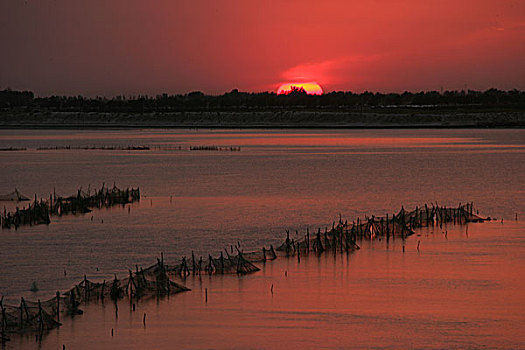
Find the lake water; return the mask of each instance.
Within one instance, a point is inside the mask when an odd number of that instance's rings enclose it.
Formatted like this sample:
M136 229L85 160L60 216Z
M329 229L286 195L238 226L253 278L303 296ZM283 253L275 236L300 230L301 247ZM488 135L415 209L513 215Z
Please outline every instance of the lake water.
M188 278L184 283L194 290L155 302L142 302L134 313L123 305L117 321L112 306L88 305L84 315L51 332L38 345L32 336L16 337L6 348L94 348L249 348L524 348L525 308L524 294L525 258L525 130L146 130L0 130L0 147L26 147L26 151L0 152L0 195L17 188L26 195L48 197L53 190L62 195L74 194L78 188L99 188L102 184L141 188L143 200L128 207L94 211L85 215L53 218L51 224L0 232L1 294L14 304L20 296L46 299L78 282L85 273L89 279L109 279L114 273L125 274L128 268L152 265L162 251L168 263L177 263L184 254L213 255L239 241L246 251L283 242L286 229L303 231L330 226L341 215L350 221L366 214L384 215L433 201L450 207L472 200L481 214L500 219L496 222L447 227L442 230L425 229L407 240L404 255L399 242L363 242L361 250L342 256L304 257L299 265L295 259L281 259L265 264L260 272L246 276ZM150 150L36 150L37 147L74 146L151 146ZM187 151L189 145L239 146L242 151ZM38 294L27 291L34 280L40 287ZM204 287L209 289L209 303L203 301ZM147 312L147 328L142 327L143 312ZM1 203L12 209L13 203ZM421 251L415 249L420 239Z

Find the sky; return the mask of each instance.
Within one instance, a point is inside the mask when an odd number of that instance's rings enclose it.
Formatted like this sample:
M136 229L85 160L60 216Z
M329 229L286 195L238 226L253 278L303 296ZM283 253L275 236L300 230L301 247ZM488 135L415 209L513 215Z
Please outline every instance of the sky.
M318 82L325 91L366 91L395 92L445 89L456 90L466 89L482 90L490 88L525 90L525 0L300 0L53 0L1 0L0 5L0 89L33 90L38 96L59 95L107 96L169 93L173 94L201 91L208 94L221 94L237 88L241 91L276 91L282 83L308 81Z

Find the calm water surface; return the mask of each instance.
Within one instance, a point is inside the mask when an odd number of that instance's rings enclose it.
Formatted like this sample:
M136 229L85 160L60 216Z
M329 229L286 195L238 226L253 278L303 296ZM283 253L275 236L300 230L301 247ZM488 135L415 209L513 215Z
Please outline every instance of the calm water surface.
M246 251L281 242L286 228L296 230L330 226L340 213L350 220L365 214L382 215L431 201L450 206L472 200L482 213L505 221L449 228L446 239L441 231L425 230L407 240L407 251L403 255L399 242L364 242L361 250L350 255L303 258L298 265L295 259L281 259L265 265L259 273L239 278L235 276L189 279L185 282L193 291L156 302L143 302L134 314L121 305L119 319L115 321L113 305L86 305L86 313L47 335L39 346L32 337L21 337L8 344L8 348L92 348L174 348L338 348L523 348L525 321L524 283L525 269L525 225L514 220L516 214L525 221L525 131L521 130L171 130L0 130L0 147L27 147L28 151L0 152L0 193L11 192L15 186L24 194L48 197L53 190L62 195L74 194L77 188L100 187L101 183L141 187L143 199L129 208L113 208L79 216L69 216L54 220L50 225L1 231L0 248L0 293L13 302L22 295L31 299L51 297L56 290L66 290L85 274L92 279L110 278L114 272L123 273L136 264L150 266L161 251L173 263L193 250L199 255L216 254L223 248L240 241ZM54 150L39 151L37 147L70 146L159 146L149 151ZM191 145L241 146L241 152L187 151L174 149ZM36 295L27 290L35 280L41 289ZM203 288L210 288L208 305L203 304ZM144 311L149 316L146 329L141 325ZM417 240L421 240L421 253L416 252ZM12 203L0 203L12 209Z

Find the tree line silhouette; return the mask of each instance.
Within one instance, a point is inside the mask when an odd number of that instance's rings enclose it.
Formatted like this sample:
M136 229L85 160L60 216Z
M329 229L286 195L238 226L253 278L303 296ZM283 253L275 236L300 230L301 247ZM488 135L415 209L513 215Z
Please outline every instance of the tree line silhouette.
M16 91L8 89L0 91L0 110L18 109L41 110L64 112L121 112L128 113L194 111L220 111L224 110L288 108L327 109L336 109L347 108L351 109L384 107L389 108L404 107L453 108L457 107L525 109L525 92L517 90L504 91L496 89L489 89L485 91L438 91L391 93L366 92L358 93L337 91L318 95L308 95L303 89L296 89L287 94L278 94L271 92L250 93L246 92L241 92L236 89L221 95L206 95L199 91L175 95L163 94L155 96L140 95L131 97L119 96L111 98L101 97L89 98L81 96L61 96L35 97L32 91Z

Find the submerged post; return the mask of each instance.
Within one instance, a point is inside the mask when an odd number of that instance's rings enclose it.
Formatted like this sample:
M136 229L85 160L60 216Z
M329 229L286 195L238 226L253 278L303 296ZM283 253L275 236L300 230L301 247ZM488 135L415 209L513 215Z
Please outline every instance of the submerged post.
M59 323L60 319L60 293L58 290L56 293L56 310L57 320Z

